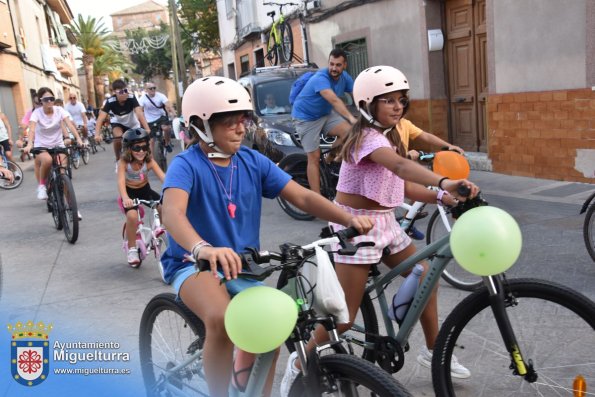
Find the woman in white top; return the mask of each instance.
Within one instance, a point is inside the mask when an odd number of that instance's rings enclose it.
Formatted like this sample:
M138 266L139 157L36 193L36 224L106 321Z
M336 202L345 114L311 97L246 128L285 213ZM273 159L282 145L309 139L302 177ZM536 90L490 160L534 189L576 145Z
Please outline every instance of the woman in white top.
M75 126L69 116L68 112L62 108L54 105L55 97L51 89L46 87L39 88L37 95L43 106L34 110L31 116L29 125L30 137L24 152L29 153L33 147L53 148L56 147L65 147L63 140L68 137L63 135L61 126L61 122L64 121L75 136L78 144L82 146L83 144ZM41 152L35 156L35 176L38 181L37 194L37 198L41 200L47 199L46 182L52 163L51 156L46 152ZM61 161L64 165L66 161L65 156L61 154Z
M0 146L2 146L5 154L8 160L13 161L12 153L11 148L13 143L11 138L12 136L12 131L10 123L6 115L0 110Z

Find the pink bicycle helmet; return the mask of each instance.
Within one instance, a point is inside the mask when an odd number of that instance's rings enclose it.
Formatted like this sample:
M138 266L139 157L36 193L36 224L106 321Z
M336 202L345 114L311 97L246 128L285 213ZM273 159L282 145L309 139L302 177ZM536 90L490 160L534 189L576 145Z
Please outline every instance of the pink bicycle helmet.
M190 125L189 121L193 116L197 116L206 122L215 113L239 111L253 111L251 98L246 90L242 85L235 81L224 77L216 76L209 76L195 81L188 87L184 93L182 101L182 114L186 125Z
M362 100L367 106L372 102L374 98L380 95L396 91L407 90L410 88L406 77L400 70L390 66L374 66L362 71L357 77L354 83L353 90L353 95L357 108L360 109Z
M185 90L182 102L182 114L186 125L190 128L194 129L201 139L218 153L209 153L208 157L216 157L227 158L232 155L223 152L214 142L210 126L208 121L213 114L226 112L245 111L253 111L252 102L250 96L244 87L236 81L224 77L216 76L210 76L195 81ZM191 118L195 116L201 118L204 122L204 131L202 131L194 125L190 123Z

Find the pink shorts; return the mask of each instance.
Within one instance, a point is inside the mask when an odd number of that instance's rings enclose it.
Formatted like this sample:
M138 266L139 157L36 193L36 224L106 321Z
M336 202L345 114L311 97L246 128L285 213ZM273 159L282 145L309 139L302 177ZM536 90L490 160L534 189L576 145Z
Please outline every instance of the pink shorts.
M366 235L356 237L352 240L353 244L371 241L376 245L372 247L360 247L354 256L345 256L334 253L334 257L335 263L356 264L371 264L380 262L383 255L384 248L388 247L390 254L394 254L403 250L411 244L411 240L401 228L396 220L394 210L377 210L355 209L339 204L335 202L336 205L353 215L365 215L370 217L374 220L375 224L372 230ZM335 231L345 229L344 226L330 222ZM339 244L334 244L330 247L334 252L340 248Z

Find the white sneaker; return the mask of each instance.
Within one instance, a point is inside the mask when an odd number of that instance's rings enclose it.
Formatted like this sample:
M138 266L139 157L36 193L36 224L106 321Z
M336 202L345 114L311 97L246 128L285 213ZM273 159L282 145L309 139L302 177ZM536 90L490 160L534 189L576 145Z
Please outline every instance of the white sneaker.
M137 248L133 248L128 250L127 255L128 264L132 267L135 268L139 266L140 264L140 260Z
M281 397L287 397L296 378L300 372L295 365L295 361L298 355L297 352L293 352L289 356L285 372L281 382L280 389L280 393Z
M81 221L83 220L82 213L81 215L80 211L77 211L78 220Z
M45 185L41 184L42 185L38 185L37 190L37 199L42 200L47 200L48 196L47 195L47 189Z
M451 358L451 376L455 378L464 379L469 378L471 375L470 371L465 367L459 363L454 353ZM423 346L418 355L417 360L419 364L427 368L431 368L432 356L432 352L425 346Z

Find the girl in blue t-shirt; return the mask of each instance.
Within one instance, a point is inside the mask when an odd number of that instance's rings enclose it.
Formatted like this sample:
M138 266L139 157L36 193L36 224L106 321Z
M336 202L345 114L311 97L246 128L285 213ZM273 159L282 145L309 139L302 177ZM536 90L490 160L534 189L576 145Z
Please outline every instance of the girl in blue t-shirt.
M195 81L189 86L183 95L182 110L186 124L198 137L198 143L176 157L168 170L163 187L163 222L171 237L169 246L162 258L165 280L172 284L181 299L205 324L207 337L204 346L204 366L211 397L227 396L232 373L243 375L233 377L237 386L242 388L249 373L252 357L249 353L238 352L234 371L233 345L226 333L223 318L230 296L256 283L236 278L241 269L241 260L237 253L245 251L246 247L259 247L259 234L262 197L273 198L280 196L303 210L321 218L347 226L354 226L362 233L367 233L374 225L368 216L352 216L319 195L299 185L267 158L257 152L242 146L247 124L251 119L252 104L248 93L238 82L222 77L212 76ZM196 273L192 264L184 260L184 255L191 255L196 259L208 260L211 264L211 272ZM274 373L273 367L267 380L266 395L270 395ZM232 281L221 285L220 276Z

